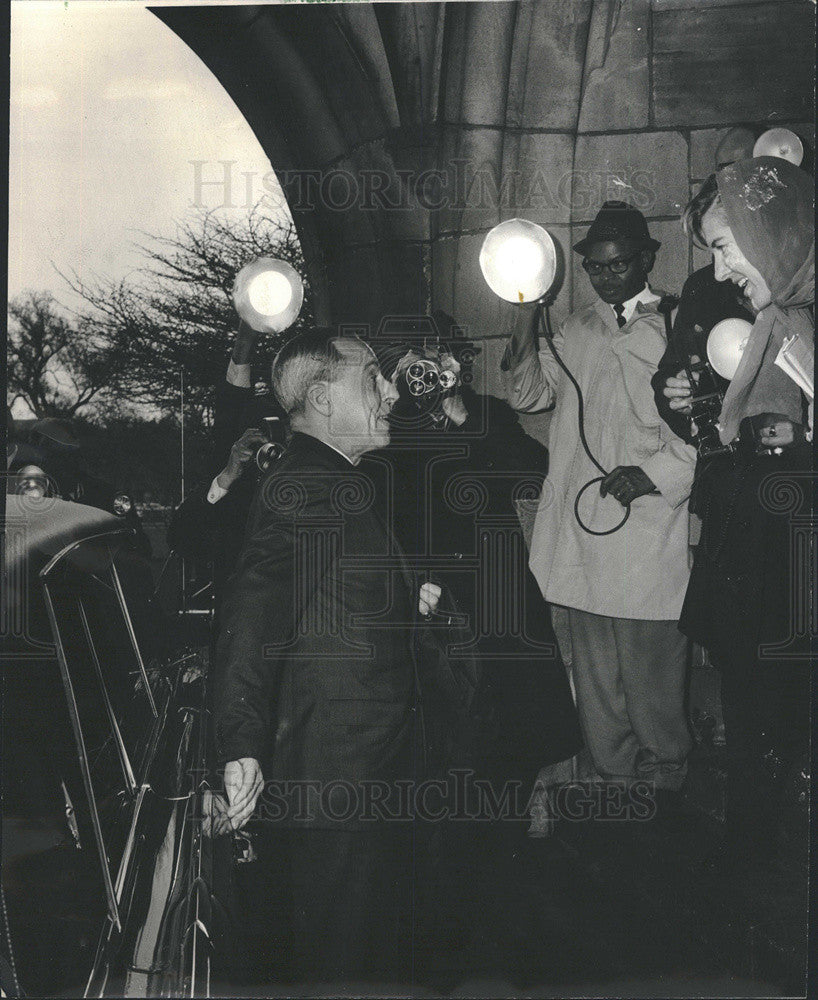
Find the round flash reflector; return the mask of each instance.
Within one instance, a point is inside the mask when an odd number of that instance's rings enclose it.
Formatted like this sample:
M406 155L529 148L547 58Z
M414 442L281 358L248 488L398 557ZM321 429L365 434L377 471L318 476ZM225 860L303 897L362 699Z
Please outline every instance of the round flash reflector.
M557 263L556 251L552 238L545 229L534 223L521 219L513 219L499 224L488 233L481 248L479 262L485 280L495 294L507 301L518 303L533 302L541 298L550 288L556 275Z
M271 258L259 258L241 268L236 277L233 290L233 301L239 316L253 329L267 333L279 333L291 326L297 317L303 303L303 285L300 277L293 267L284 261Z
M728 380L732 380L739 365L749 337L752 326L748 321L738 318L728 318L715 325L708 336L707 345L707 351L708 359L712 367L719 375Z
M785 128L774 128L767 131L760 136L753 147L753 157L770 156L782 158L799 167L803 159L804 151L802 142L796 134Z

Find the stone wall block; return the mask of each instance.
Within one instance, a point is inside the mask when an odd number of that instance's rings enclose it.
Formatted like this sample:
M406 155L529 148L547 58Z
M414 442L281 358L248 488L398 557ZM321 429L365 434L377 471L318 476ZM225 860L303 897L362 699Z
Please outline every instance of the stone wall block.
M595 3L589 34L578 126L579 132L608 130L614 122L616 127L626 129L646 128L649 123L649 0L631 0L627 4L614 0Z
M516 4L505 0L495 0L495 2L469 4L468 23L466 38L466 59L463 77L463 91L461 111L461 121L466 124L503 126L505 122L507 89Z
M428 285L424 264L424 245L385 241L371 246L359 247L339 247L327 265L332 278L330 289L333 323L369 324L373 330L377 329L385 313L400 315L426 314L428 306Z
M456 129L448 126L443 133L438 165L448 179L443 206L436 214L436 233L443 234L493 227L500 219L501 174L504 136L500 129Z
M576 129L580 88L592 6L591 0L529 0L520 7L531 7L531 31L526 37L521 31L515 38L520 54L516 53L512 65L515 93L514 116L524 128L562 129L572 131Z
M486 284L479 266L479 253L485 233L474 233L453 237L442 237L432 242L432 273L433 305L451 314L458 323L468 327L470 336L476 339L504 331L506 327L502 325L502 303Z
M678 295L689 272L689 242L680 221L649 221L650 234L663 244L657 252L655 265L649 279L652 286L660 290Z
M812 3L782 1L747 5L738 11L726 6L698 5L692 9L654 10L652 17L652 75L654 124L658 126L722 126L726 123L762 120L770 126L792 120L809 120L813 109L815 8Z
M502 190L504 195L500 205L500 219L522 217L545 226L569 223L572 185L573 149L573 138L567 134L523 133L507 133L503 150L503 171Z
M647 132L649 133L577 137L574 186L574 221L592 221L604 200L617 199L628 201L648 216L678 215L687 201L688 181L687 170L688 150L685 138L677 132Z

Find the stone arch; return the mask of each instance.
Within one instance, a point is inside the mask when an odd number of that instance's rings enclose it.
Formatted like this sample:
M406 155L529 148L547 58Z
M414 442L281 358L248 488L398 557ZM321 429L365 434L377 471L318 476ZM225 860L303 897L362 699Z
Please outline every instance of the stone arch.
M253 128L284 188L304 248L320 320L376 325L385 313L408 314L443 308L485 342L482 356L485 386L497 393L496 362L515 307L496 301L478 274L477 255L484 233L501 219L520 214L546 225L564 249L570 267L556 306L557 318L587 301L590 291L569 250L606 196L625 196L640 204L663 247L657 261L656 285L677 290L690 269L701 264L677 223L691 188L710 172L714 147L725 130L736 123L787 124L813 145L813 5L794 0L499 0L467 3L313 4L158 8L153 11L193 49L218 77ZM345 182L357 189L349 206L341 201Z

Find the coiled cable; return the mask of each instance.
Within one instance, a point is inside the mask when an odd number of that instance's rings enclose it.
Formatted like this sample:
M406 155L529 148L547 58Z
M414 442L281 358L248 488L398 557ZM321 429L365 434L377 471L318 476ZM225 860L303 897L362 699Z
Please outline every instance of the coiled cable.
M631 512L631 503L625 503L623 517L614 527L604 530L593 529L583 522L579 512L579 503L585 492L592 486L603 481L608 473L596 458L591 450L586 437L584 421L584 397L580 386L554 346L548 311L548 297L539 300L535 313L534 324L535 343L541 327L550 351L559 366L573 386L577 394L578 410L578 429L581 444L588 458L601 474L587 481L579 490L574 501L574 515L579 526L587 533L596 536L604 536L612 534L621 529L627 521ZM657 308L665 318L666 329L669 333L671 312L679 302L675 296L665 295L660 301Z

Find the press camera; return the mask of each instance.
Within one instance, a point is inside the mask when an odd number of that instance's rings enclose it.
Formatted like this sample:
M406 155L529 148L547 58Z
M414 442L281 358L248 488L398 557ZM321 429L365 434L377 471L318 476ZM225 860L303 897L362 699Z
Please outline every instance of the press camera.
M686 373L692 389L690 415L697 428L694 443L700 456L704 458L735 452L737 446L734 441L726 445L721 442L718 430L718 422L724 398L721 380L730 381L735 375L741 361L751 330L751 323L739 318L728 318L716 324L709 333L707 341L707 359L690 358L686 366Z
M721 441L718 429L718 421L724 398L724 394L719 385L718 376L708 360L700 360L696 357L689 359L685 367L686 374L692 388L690 416L697 429L693 442L700 457L705 458L731 453L735 450L733 444L724 445Z
M279 417L264 417L261 426L269 440L258 448L255 457L255 463L260 473L266 473L283 454L285 450L284 437L285 432L283 423Z

